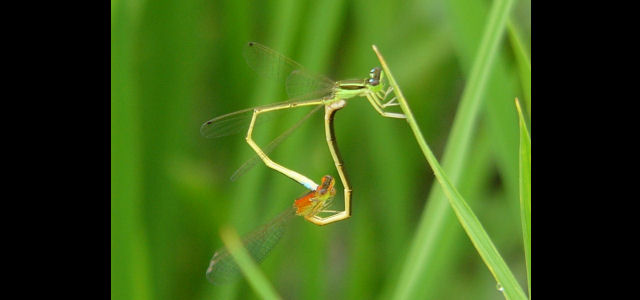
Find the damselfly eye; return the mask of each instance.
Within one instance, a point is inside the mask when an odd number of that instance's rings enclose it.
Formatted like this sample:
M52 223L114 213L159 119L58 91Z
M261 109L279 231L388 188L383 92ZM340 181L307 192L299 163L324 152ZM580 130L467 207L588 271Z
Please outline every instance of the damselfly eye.
M376 68L371 69L370 74L370 78L368 81L369 84L373 86L377 86L380 82L381 76L381 69L378 67L374 67Z
M380 68L379 67L375 67L370 70L370 76L371 78L375 78L379 76L380 70Z

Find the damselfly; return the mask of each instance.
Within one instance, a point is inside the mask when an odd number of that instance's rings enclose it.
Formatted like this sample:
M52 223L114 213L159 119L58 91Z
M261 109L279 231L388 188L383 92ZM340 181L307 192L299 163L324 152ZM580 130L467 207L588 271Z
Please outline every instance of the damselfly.
M298 63L259 43L251 42L245 46L245 58L250 67L264 76L286 79L287 94L292 98L288 101L250 108L226 114L212 119L204 123L200 130L203 136L210 138L224 136L238 131L238 121L248 121L246 140L262 161L269 167L289 177L302 185L310 191L316 191L319 185L304 175L289 169L275 162L268 157L267 153L287 136L298 126L300 122L277 138L267 146L266 151L259 147L252 136L258 118L261 114L274 111L309 106L317 106L310 114L321 107L325 106L325 132L326 140L344 189L344 211L335 211L331 216L321 217L316 214L305 216L307 220L317 225L325 225L351 217L351 189L336 142L333 125L333 117L336 111L344 107L347 100L357 97L364 97L379 114L385 117L404 119L405 115L399 113L384 111L387 107L398 105L394 98L386 102L393 89L384 87L384 72L378 67L371 69L368 78L357 80L332 81L326 77L313 75L307 71ZM245 164L241 169L249 165Z

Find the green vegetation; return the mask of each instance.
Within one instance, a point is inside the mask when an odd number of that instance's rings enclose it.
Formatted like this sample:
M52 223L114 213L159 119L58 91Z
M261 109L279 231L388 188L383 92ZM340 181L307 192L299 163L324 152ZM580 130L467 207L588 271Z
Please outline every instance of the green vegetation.
M270 220L306 191L299 185L260 164L232 183L228 177L253 154L241 134L210 140L200 137L199 126L212 117L248 107L285 100L284 90L253 73L242 57L243 44L254 39L298 61L311 70L337 80L366 77L370 68L380 65L370 45L378 45L406 99L421 134L440 164L454 196L483 232L476 234L492 244L503 261L503 271L513 274L517 284L501 282L505 292L514 286L530 294L530 140L524 118L531 121L530 62L530 2L465 0L439 1L236 1L193 1L112 2L111 203L111 299L256 299L260 297L242 277L233 284L214 286L204 276L213 252L224 245L218 230L228 224L242 234ZM288 232L259 267L269 285L257 284L285 299L425 299L502 299L494 276L462 225L432 170L406 121L381 118L364 99L354 99L336 115L336 136L353 188L353 217L321 228L302 220L292 220ZM273 152L271 158L318 181L325 174L337 176L325 142L321 114L316 114ZM307 110L285 112L260 126L255 138L262 146L301 118ZM513 100L517 97L526 101L519 118Z

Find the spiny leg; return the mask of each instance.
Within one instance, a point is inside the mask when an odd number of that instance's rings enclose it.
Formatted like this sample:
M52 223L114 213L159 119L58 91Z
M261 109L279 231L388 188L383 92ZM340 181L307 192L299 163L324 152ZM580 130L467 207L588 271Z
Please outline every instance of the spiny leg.
M322 100L313 100L311 101L307 101L300 103L285 103L280 105L256 108L253 113L252 119L245 139L250 146L267 166L281 173L299 183L309 190L314 190L319 186L315 182L305 176L287 168L271 160L255 142L252 137L253 130L258 116L262 113L300 106L305 106L323 104Z
M397 102L393 102L397 100L395 96L390 100L382 104L382 103L389 95L394 90L392 86L390 86L384 91L380 90L374 93L372 97L373 99L372 106L375 101L380 109L379 111L387 107L401 105ZM407 118L405 117L399 117L404 115L396 113L390 113L382 116L398 118ZM381 71L379 81L382 81L385 75L385 73ZM372 99L368 99L371 101Z
M391 85L386 91L384 95L383 99L387 99L385 98L393 91L393 87Z
M393 91L393 87L389 87L385 92L379 91L377 94L378 98L383 100L378 102L380 103L386 99L387 99L388 95ZM399 104L398 102L394 102L398 99L397 98L395 95L392 99L384 103L382 106L384 108L391 106L398 106Z
M394 96L393 98L384 104L383 105L382 107L384 108L392 106L396 106L401 105L397 102L395 102L397 99L398 98Z
M405 119L406 117L404 114L384 111L382 108L384 108L384 104L382 104L375 93L367 93L365 96L377 112L384 117L395 118Z
M380 90L376 92L376 94L380 100L381 98L383 102L393 90L393 87L389 87L385 90Z

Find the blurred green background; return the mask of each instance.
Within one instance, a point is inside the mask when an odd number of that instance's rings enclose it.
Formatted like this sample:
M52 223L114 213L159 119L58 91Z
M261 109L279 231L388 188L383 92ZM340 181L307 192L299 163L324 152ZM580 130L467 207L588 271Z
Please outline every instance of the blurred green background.
M258 41L294 59L311 70L336 80L366 77L369 69L379 64L370 46L375 43L387 60L434 154L442 154L480 40L491 1L479 0L425 1L294 1L175 1L111 1L111 299L249 299L258 298L242 277L235 284L215 286L206 281L205 272L214 251L222 246L218 229L229 224L243 234L270 220L305 192L304 188L260 163L236 181L228 180L235 170L254 155L241 134L214 139L203 139L198 130L203 121L235 110L286 100L283 88L264 81L247 66L241 52L247 41ZM336 115L336 135L353 189L353 217L322 228L297 218L261 267L280 295L286 299L385 299L391 296L433 183L434 177L405 121L380 117L364 99L354 99ZM518 126L513 97L524 98L510 37L506 32L485 90L483 104L459 188L525 290L526 278L518 205ZM492 276L451 212L440 231L435 253L412 299L503 299ZM321 112L309 120L271 154L273 159L318 181L326 173L338 178L325 142ZM307 110L283 112L257 129L257 142L263 146L297 121ZM531 1L519 1L512 9L510 21L530 54ZM342 208L340 198L333 207Z

